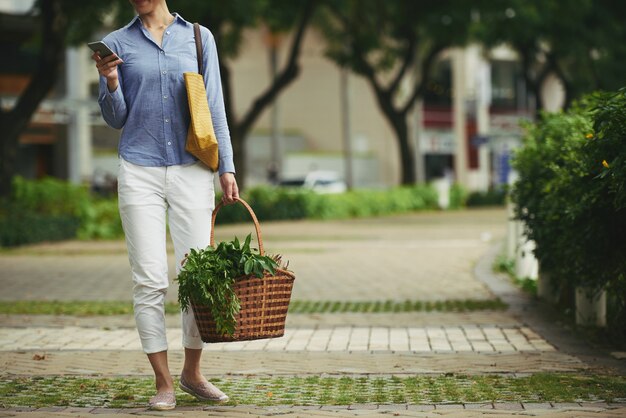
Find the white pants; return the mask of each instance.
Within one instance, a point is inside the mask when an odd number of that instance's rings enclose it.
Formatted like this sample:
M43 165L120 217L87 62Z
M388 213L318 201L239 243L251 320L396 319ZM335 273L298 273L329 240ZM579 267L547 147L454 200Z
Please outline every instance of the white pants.
M214 192L213 173L202 163L164 167L142 167L121 159L118 180L119 208L126 239L134 286L133 295L135 320L144 352L149 354L167 350L168 346L166 337L164 303L169 284L166 248L166 217L169 222L169 229L174 245L177 274L180 269L180 263L190 248L205 248L210 242L211 215L214 208ZM182 312L183 347L197 349L203 347L192 311Z

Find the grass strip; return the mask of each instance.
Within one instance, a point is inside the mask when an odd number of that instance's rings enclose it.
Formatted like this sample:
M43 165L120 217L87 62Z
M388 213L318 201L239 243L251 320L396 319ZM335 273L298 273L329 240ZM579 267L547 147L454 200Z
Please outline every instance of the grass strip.
M133 315L133 306L132 302L120 301L31 301L23 300L21 301L0 301L0 314L56 315L89 316L102 315L106 316L115 315ZM165 310L167 314L179 313L180 309L178 303L167 302L165 306Z
M374 403L378 404L399 403L417 404L434 403L503 402L549 402L606 401L623 400L626 395L626 377L622 376L540 373L522 377L487 375L474 376L456 375L398 377L261 377L255 376L243 378L232 377L211 380L231 396L230 405L244 404L265 405L342 405L362 403ZM144 406L154 393L153 379L141 377L105 378L57 377L5 377L0 382L0 407L45 407L62 406L128 408ZM202 404L179 390L177 396L178 405L189 406Z
M508 305L499 299L479 300L474 300L470 299L464 300L424 301L399 300L367 301L318 301L318 302L295 300L291 302L289 312L295 314L312 314L356 312L385 313L416 312L426 311L451 312L463 312L487 310L503 310L507 309Z
M290 305L289 314L301 314L352 313L362 312L379 313L390 313L431 311L446 312L463 312L487 310L506 310L508 305L499 299L477 300L468 299L466 300L427 301L396 300L372 301L325 301L293 300ZM115 301L0 301L0 314L57 315L86 316L132 315L133 307L131 302ZM167 302L165 308L167 314L175 314L179 312L179 305L174 302Z
M501 273L508 275L514 283L517 286L526 292L532 295L537 295L537 280L526 277L522 278L516 276L515 271L515 260L508 260L504 254L499 254L491 267L494 272Z

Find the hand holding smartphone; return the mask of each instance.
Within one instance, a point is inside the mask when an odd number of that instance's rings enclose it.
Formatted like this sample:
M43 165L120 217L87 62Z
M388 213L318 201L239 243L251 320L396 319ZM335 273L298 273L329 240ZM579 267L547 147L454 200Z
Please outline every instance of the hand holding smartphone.
M118 77L117 66L124 62L102 41L98 41L94 42L91 42L86 45L98 55L91 58L96 62L96 67L98 70L99 74L107 79L107 85L110 92L112 92L116 90L118 86Z
M100 58L104 58L110 55L114 54L114 53L104 42L100 41L95 41L97 42L91 42L87 44L90 49L95 52L99 54Z

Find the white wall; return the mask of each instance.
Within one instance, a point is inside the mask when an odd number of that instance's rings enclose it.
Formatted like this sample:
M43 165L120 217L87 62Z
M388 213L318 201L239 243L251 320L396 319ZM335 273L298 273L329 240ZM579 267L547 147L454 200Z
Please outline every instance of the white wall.
M4 12L17 13L22 13L27 11L31 9L34 3L34 0L0 0L0 11Z
M310 151L319 151L342 152L342 136L339 87L340 73L337 66L323 56L323 42L317 34L310 30L306 34L300 60L302 70L299 77L279 97L281 120L280 124L283 130L303 136ZM398 184L399 180L400 165L395 137L378 109L371 89L364 79L351 75L349 80L350 88L351 116L353 139L353 145L357 151L373 153L379 160L380 182L390 185ZM233 84L236 111L240 117L250 104L268 85L270 77L268 52L259 32L248 31L245 36L244 46L239 57L233 64ZM255 129L267 132L270 128L269 107L256 124ZM281 64L285 62L291 39L284 39L281 50Z

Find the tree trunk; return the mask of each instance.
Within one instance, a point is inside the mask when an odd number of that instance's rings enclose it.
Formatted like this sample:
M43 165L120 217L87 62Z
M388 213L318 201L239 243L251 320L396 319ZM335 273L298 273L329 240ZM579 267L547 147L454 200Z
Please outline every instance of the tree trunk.
M231 132L231 139L233 150L233 155L238 185L241 190L245 187L245 179L247 174L246 157L245 137L248 132L243 132L236 126Z
M414 185L416 181L415 162L415 158L413 148L410 142L407 115L411 107L407 106L402 110L395 109L393 102L393 96L391 92L383 90L376 83L375 75L371 72L367 78L374 90L378 104L387 120L388 120L394 132L398 144L399 158L401 165L401 185Z
M399 156L401 163L401 185L414 185L416 181L415 164L414 152L410 142L408 124L406 118L406 114L399 114L394 116L393 115L392 125L396 134L399 150Z
M246 176L246 167L245 144L248 134L264 110L271 105L278 95L298 77L300 70L299 58L305 31L313 15L316 5L316 0L309 0L304 5L301 17L292 42L287 62L273 80L272 84L253 101L251 106L241 118L237 118L233 102L232 81L230 70L221 57L220 64L227 119L229 123L238 185L242 190L245 186Z
M0 196L6 197L10 195L12 178L16 172L16 164L20 133L24 129L29 119L24 122L22 117L22 122L18 121L11 112L0 112L0 133L1 139L0 168Z
M13 109L6 112L0 111L0 138L2 143L1 148L0 196L8 196L11 191L11 180L16 172L16 161L20 135L24 130L41 102L53 87L59 73L64 54L64 44L66 24L59 0L41 0L41 11L42 31L41 36L45 41L45 49L42 45L40 50L37 69L23 94L19 98Z

